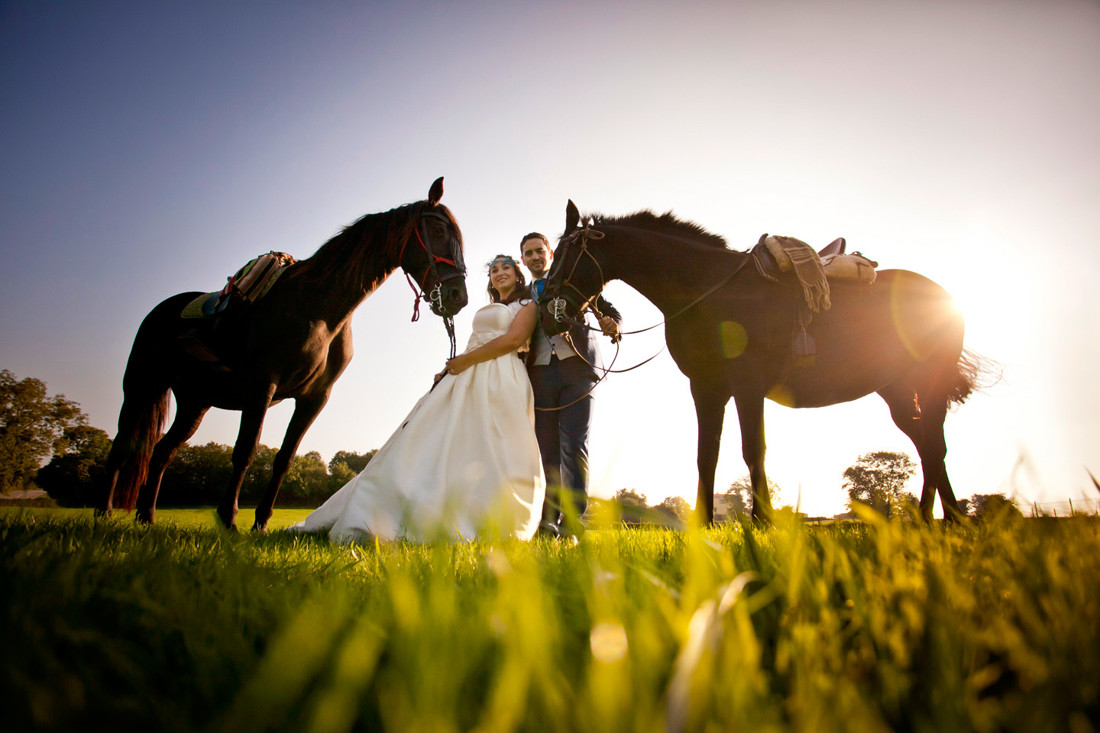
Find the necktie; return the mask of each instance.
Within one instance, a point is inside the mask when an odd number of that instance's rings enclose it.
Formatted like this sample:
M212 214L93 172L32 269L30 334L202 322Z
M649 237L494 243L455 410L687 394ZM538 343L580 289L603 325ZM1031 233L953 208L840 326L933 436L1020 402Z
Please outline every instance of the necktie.
M535 280L533 284L534 286L535 299L539 300L543 292L545 285L545 278Z

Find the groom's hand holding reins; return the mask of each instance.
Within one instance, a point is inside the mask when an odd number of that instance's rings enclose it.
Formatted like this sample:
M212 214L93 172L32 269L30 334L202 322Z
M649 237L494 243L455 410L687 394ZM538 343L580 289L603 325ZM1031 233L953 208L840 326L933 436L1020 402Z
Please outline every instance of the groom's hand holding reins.
M598 320L598 321L603 333L610 338L612 342L616 342L620 339L618 324L609 316L605 315L601 315Z

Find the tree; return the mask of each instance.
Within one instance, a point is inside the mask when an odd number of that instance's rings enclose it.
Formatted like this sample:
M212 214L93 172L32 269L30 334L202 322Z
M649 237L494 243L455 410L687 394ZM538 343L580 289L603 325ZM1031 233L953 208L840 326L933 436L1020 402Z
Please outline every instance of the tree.
M257 448L256 454L245 475L240 496L241 500L250 503L258 502L268 488L272 474L274 460L279 450L261 443Z
M351 470L347 464L342 462L330 462L330 477L329 475L330 492L334 492L338 490L355 478L357 474Z
M887 451L878 451L861 455L856 464L846 469L843 474L845 487L849 495L848 505L850 509L857 503L865 504L886 516L890 516L907 506L916 505L917 501L915 496L903 490L905 485L915 472L917 466L907 454Z
M1002 494L974 494L969 501L970 515L978 519L987 519L1001 515L1022 516L1022 513L1013 501Z
M210 442L200 446L183 445L164 473L158 500L159 506L195 506L216 505L222 497L229 483L232 473L232 448L224 444Z
M78 425L65 429L63 451L55 454L49 463L39 470L34 482L61 505L74 507L93 506L105 479L107 458L112 444L110 437L105 431L86 425Z
M342 463L355 475L361 472L377 452L377 448L361 454L348 451L337 451L329 462L328 467L330 473L336 473L338 465Z
M644 494L640 494L632 490L626 489L619 489L612 498L621 505L625 507L631 507L643 509L647 507L647 499Z
M623 523L630 524L640 524L647 512L648 508L646 496L629 489L619 489L611 499L618 505Z
M362 454L342 450L336 452L328 464L329 478L329 489L330 493L335 491L342 487L362 471L378 451L375 449Z
M678 495L667 497L659 504L654 507L655 511L666 516L670 519L677 523L682 523L688 518L691 512L691 506L686 499Z
M291 462L281 490L289 503L318 503L328 494L329 478L327 467L320 453L316 451L312 451L304 455L293 458Z
M974 509L971 499L958 499L957 502L959 510L962 515L971 515Z
M65 430L87 424L87 418L77 403L69 400L62 395L48 396L45 383L30 377L17 381L14 374L6 369L0 372L0 491L7 492L23 488L36 474L44 459L53 454L64 454L66 449Z
M733 482L725 493L730 518L735 514L751 515L752 507L752 489L750 476L746 475ZM779 486L769 479L768 488L770 503L774 505L779 493Z

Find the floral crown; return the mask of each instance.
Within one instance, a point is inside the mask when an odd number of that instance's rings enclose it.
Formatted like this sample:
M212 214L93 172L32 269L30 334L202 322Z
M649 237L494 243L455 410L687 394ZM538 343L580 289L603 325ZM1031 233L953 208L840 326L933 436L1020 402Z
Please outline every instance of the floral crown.
M487 272L495 265L500 264L509 264L514 268L518 269L518 263L511 256L503 255L499 255L485 265Z

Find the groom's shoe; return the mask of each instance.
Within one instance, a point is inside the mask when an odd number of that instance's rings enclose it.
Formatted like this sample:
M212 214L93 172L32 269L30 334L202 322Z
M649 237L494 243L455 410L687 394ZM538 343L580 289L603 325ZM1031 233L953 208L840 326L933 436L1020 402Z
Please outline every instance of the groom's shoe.
M539 536L555 539L560 537L560 533L558 525L549 521L542 521L539 526L537 532Z
M579 520L575 519L571 521L564 516L557 527L560 536L563 538L569 538L573 540L574 544L583 536L586 530L585 525Z

